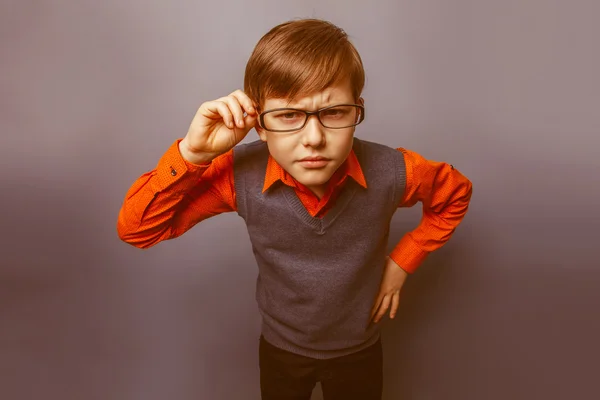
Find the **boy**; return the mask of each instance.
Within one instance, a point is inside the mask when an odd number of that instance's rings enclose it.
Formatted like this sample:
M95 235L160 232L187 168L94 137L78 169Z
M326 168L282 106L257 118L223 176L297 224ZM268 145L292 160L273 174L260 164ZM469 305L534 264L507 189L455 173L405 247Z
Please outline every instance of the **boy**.
M365 108L361 95L365 78L361 58L342 30L328 22L312 19L284 23L272 29L259 41L247 64L243 90L201 105L183 139L176 140L159 161L156 169L141 176L129 189L118 218L119 238L141 249L180 236L200 221L224 212L237 212L245 220L259 270L256 298L263 321L259 345L260 384L263 399L309 399L315 385L320 380L325 399L381 399L382 389L382 353L379 321L389 309L392 319L398 307L399 292L408 274L414 272L428 253L444 245L466 214L471 195L471 182L449 164L430 161L407 149L395 149L353 137L356 126L364 120ZM388 258L385 254L391 218L398 207L410 207L420 201L423 205L423 217L418 227L402 238ZM249 144L238 144L253 127L261 139Z

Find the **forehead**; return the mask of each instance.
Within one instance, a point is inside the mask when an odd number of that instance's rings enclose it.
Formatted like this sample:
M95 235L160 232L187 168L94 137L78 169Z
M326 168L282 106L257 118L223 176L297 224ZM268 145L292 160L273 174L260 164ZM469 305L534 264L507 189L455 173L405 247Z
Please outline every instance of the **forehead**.
M264 108L267 109L284 107L301 108L316 108L339 103L352 103L353 101L351 88L349 82L343 82L338 84L335 84L319 92L308 94L301 94L292 99L283 97L269 98L265 99Z

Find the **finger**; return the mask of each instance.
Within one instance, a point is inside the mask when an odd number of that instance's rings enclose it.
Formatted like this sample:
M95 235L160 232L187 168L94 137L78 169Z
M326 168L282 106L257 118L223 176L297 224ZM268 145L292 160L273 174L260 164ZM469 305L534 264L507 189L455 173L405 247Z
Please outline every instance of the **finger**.
M256 123L257 117L256 115L246 115L244 118L244 128L238 128L234 129L235 134L236 138L236 143L242 140L248 133L251 129L255 127Z
M392 302L390 314L390 318L394 318L397 312L399 304L399 293L398 291L394 293L392 297Z
M227 104L234 118L234 121L237 127L242 129L245 127L244 122L244 112L238 100L235 96L228 96L219 100Z
M204 104L205 111L203 115L210 119L222 119L226 126L233 130L234 126L234 119L229 107L226 103L220 100L215 100ZM203 111L201 106L201 112Z
M378 309L383 298L383 294L379 294L374 303L371 310L370 315L370 320L372 320L377 310Z
M383 299L381 306L380 305L379 310L376 315L374 321L377 323L383 316L389 307L390 303L390 297L392 296L386 295Z
M249 114L244 117L245 130L249 131L250 130L255 127L256 124L258 119L256 114Z
M256 114L256 108L253 103L249 96L244 93L244 92L240 90L237 90L230 95L236 98L243 109L247 114L252 115Z

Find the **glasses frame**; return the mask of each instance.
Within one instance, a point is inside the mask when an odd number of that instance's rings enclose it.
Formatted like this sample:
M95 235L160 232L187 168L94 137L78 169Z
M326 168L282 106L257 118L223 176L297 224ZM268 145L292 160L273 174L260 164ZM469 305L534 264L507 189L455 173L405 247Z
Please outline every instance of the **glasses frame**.
M302 130L306 125L310 117L314 115L322 126L328 129L343 129L356 126L363 122L365 118L365 107L360 104L351 104L337 104L329 106L313 111L308 111L300 109L286 107L267 110L259 114L259 123L261 128L270 132L293 132ZM327 127L321 120L319 114L323 111L342 106L352 106L360 108L360 119L354 124L342 127ZM269 129L265 128L264 119L265 114L278 111L284 111L286 110L295 111L304 113L306 116L304 123L301 127L292 129L278 130Z

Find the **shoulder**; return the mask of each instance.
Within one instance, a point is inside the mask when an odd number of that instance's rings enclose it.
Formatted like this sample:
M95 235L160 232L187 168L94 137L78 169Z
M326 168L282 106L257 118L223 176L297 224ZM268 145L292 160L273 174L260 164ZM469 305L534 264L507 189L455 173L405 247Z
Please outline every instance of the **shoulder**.
M402 147L397 147L395 150L403 154L403 155L407 162L416 163L426 163L427 159L421 155L421 154L406 148Z
M353 149L361 163L371 163L376 165L371 165L371 167L377 166L385 168L400 164L405 164L405 153L396 148L384 144L366 140L355 138Z
M360 139L356 137L354 139L354 147L359 150L363 149L368 150L389 151L393 151L394 149L393 148L389 146L384 144L363 139Z
M268 156L268 148L266 143L260 140L256 140L248 143L240 144L236 145L232 150L233 159L235 164L240 164L245 163Z
M354 141L353 149L357 155L371 156L375 156L402 157L403 153L392 147L381 143L355 138Z

